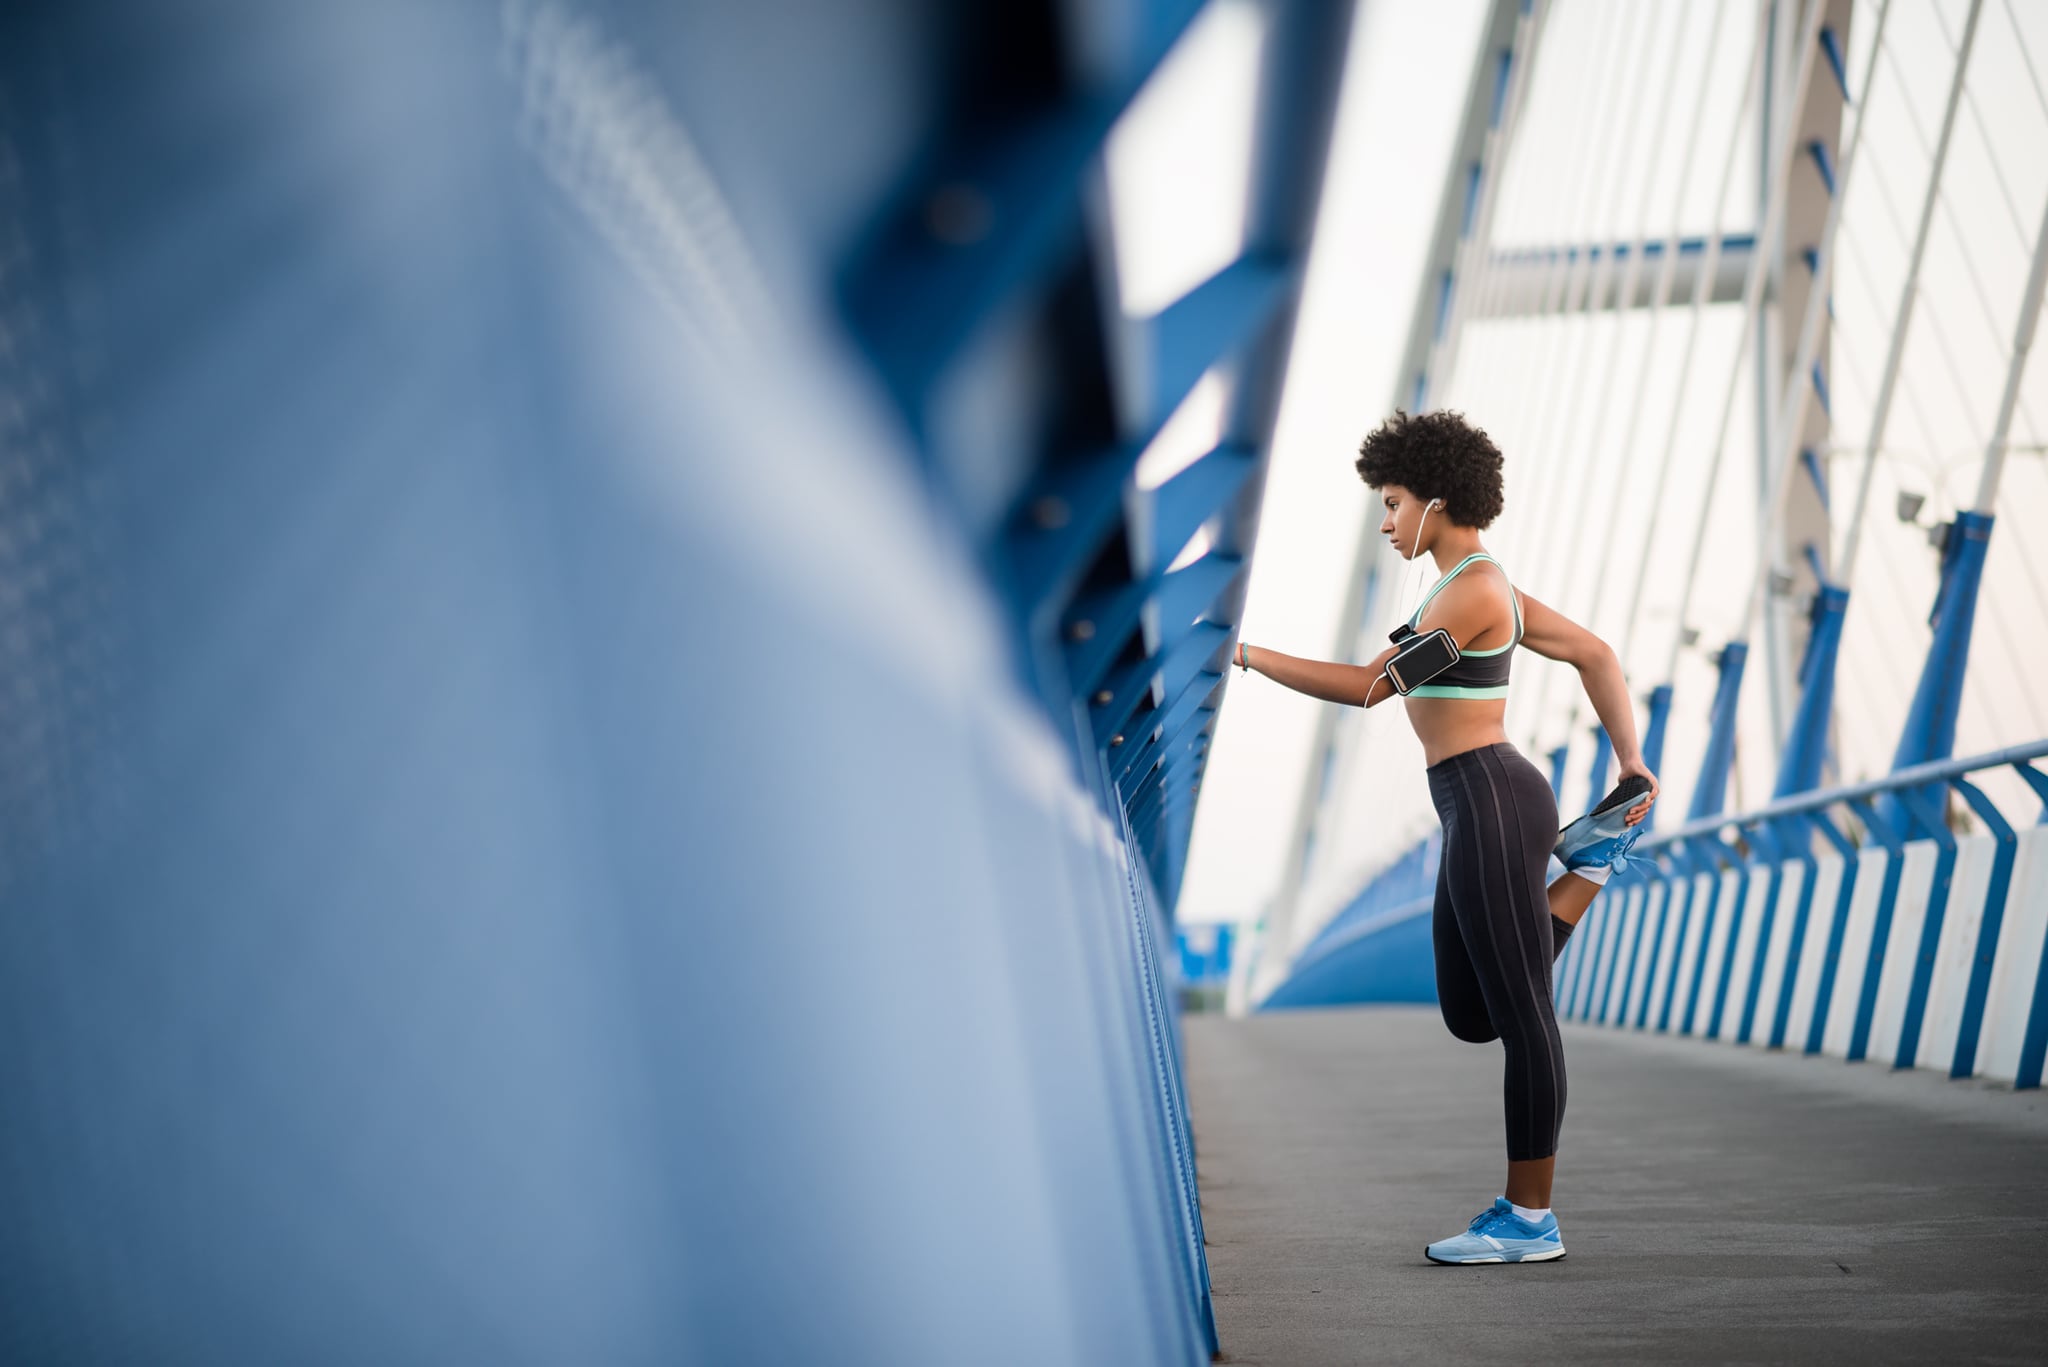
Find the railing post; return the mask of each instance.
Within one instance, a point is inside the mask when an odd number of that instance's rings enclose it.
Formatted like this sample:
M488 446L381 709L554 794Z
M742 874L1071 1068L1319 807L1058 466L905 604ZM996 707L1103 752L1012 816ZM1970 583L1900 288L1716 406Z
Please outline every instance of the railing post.
M1821 1052L1827 1020L1838 975L1841 950L1860 866L1858 849L1823 810L1810 813L1816 827L1836 850L1844 865L1831 919L1804 1053L1815 1054Z
M1683 879L1684 896L1680 903L1678 919L1672 926L1672 950L1670 966L1665 976L1663 998L1657 1014L1656 1031L1668 1031L1677 993L1677 983L1696 885L1698 857L1691 851L1689 840L1673 841L1672 852L1675 875ZM1666 923L1670 923L1667 905Z
M1668 919L1670 903L1675 891L1670 870L1658 866L1655 877L1645 877L1648 884L1643 911L1639 916L1631 954L1631 965L1640 962L1644 989L1632 1025L1639 1030L1645 1026L1649 1004L1653 989L1657 950L1661 943L1663 927ZM1656 929L1654 933L1650 930L1650 897L1657 895L1661 888L1661 895L1657 905ZM1625 994L1621 1004L1622 1023L1628 1024L1628 1000ZM1643 958L1646 943L1649 957Z
M2017 850L2017 834L1978 787L1959 777L1950 781L1993 833L1996 849L1978 930L1949 1077L1960 1078L1974 1075L1983 1018Z
M1707 902L1702 914L1699 941L1699 950L1693 966L1681 1028L1682 1033L1693 1034L1711 939L1714 929L1722 885L1720 861L1725 854L1732 862L1739 862L1717 835L1697 838L1695 844L1704 847L1701 853L1703 870L1709 878Z
M1750 884L1752 866L1757 860L1753 838L1750 853L1746 855L1731 854L1737 880L1729 910L1726 946L1716 978L1711 1007L1703 1035L1709 1038L1717 1037L1723 1016L1737 948L1747 913L1747 891ZM1738 827L1738 833L1754 835L1744 828ZM1703 965L1705 944L1703 940Z
M1884 961L1903 863L1903 842L1878 815L1870 798L1856 798L1850 804L1864 822L1866 832L1885 847L1888 857L1877 904L1851 1036L1846 1056L1847 1061L1860 1061L1866 1057L1878 986Z
M1758 993L1769 949L1769 940L1775 919L1776 904L1780 893L1782 865L1785 854L1771 821L1758 824L1752 834L1752 844L1761 849L1760 858L1769 863L1769 878L1759 919L1755 945L1747 981L1742 986L1735 1042L1749 1044ZM1735 938L1739 933L1739 926L1731 935L1731 946L1728 963L1732 972ZM1717 1004L1716 1015L1717 1028L1721 1008Z
M1952 883L1958 846L1943 817L1948 785L1938 785L1939 800L1929 801L1924 791L1899 790L1906 809L1935 841L1939 851L1933 879L1930 887L1903 1017L1895 1068L1913 1068Z
M1818 862L1812 851L1812 842L1805 816L1787 818L1787 830L1796 831L1796 838L1787 837L1787 845L1803 865L1801 892L1787 936L1786 961L1780 976L1778 997L1773 1009L1768 1040L1769 1047L1778 1048L1783 1046L1789 1019L1789 1012L1810 919ZM1743 1039L1748 1038L1746 1024Z

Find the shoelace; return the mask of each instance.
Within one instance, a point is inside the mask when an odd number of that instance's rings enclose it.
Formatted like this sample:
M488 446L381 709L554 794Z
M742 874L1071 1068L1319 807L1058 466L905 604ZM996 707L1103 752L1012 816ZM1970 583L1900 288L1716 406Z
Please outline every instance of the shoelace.
M1631 861L1629 852L1643 833L1643 826L1639 824L1627 829L1622 836L1616 838L1618 842L1609 865L1612 873L1618 874L1626 870Z
M1507 1213L1501 1211L1496 1207L1490 1206L1478 1214L1468 1226L1468 1234L1482 1234L1491 1224L1500 1220Z
M1505 1224L1513 1213L1509 1211L1503 1211L1495 1207L1489 1207L1474 1218L1468 1227L1468 1233L1475 1235L1483 1234L1496 1224ZM1525 1222L1532 1229L1538 1231L1533 1237L1542 1238L1540 1223Z
M1629 851L1643 834L1643 827L1639 824L1628 828L1621 834L1582 850L1576 856L1580 863L1566 867L1586 867L1592 865L1605 865L1614 873L1620 873L1630 865ZM1590 859L1582 857L1588 854L1594 855Z

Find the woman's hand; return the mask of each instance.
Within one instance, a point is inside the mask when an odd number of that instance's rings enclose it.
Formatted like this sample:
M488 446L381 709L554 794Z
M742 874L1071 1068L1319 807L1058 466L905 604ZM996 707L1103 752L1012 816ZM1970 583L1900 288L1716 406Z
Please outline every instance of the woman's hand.
M1633 775L1645 778L1650 784L1649 790L1627 813L1626 824L1630 826L1637 824L1646 817L1659 791L1659 787L1656 777L1640 760L1620 766L1618 777L1623 778Z

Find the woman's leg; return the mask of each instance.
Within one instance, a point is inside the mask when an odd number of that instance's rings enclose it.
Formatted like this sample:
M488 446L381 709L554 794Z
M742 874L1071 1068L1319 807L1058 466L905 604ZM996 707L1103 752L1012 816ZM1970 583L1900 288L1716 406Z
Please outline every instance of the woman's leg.
M1503 1094L1509 1167L1508 1198L1522 1206L1546 1207L1566 1097L1563 1051L1552 999L1553 932L1544 877L1557 826L1557 808L1546 777L1511 746L1469 751L1435 779L1452 808L1441 869L1455 927L1493 1027L1498 1030L1506 1056Z
M1562 954L1569 937L1603 886L1574 873L1565 873L1549 884L1546 895L1553 922L1553 961Z
M1463 857L1463 852L1450 837L1447 829L1436 884L1432 926L1435 972L1440 1008L1447 1027L1456 1038L1470 1043L1489 1043L1499 1038L1488 1013L1482 987L1474 971L1470 954L1459 931L1449 893L1449 870L1454 858Z
M1549 884L1547 894L1551 913L1570 926L1575 926L1604 885L1592 882L1576 873L1565 873Z

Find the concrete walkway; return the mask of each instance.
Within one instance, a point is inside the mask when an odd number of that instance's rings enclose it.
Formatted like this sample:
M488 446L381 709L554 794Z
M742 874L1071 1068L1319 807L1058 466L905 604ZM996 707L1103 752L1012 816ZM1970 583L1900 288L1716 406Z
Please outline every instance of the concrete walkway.
M1568 1098L1553 1198L1568 1256L1546 1264L1461 1267L1428 1263L1423 1245L1457 1232L1503 1189L1502 1050L1456 1042L1432 1005L1285 1011L1238 1021L1210 1015L1185 1016L1186 1065L1222 1362L1288 1367L1372 1363L2048 1363L2048 1095L1986 1082L1567 1022Z

